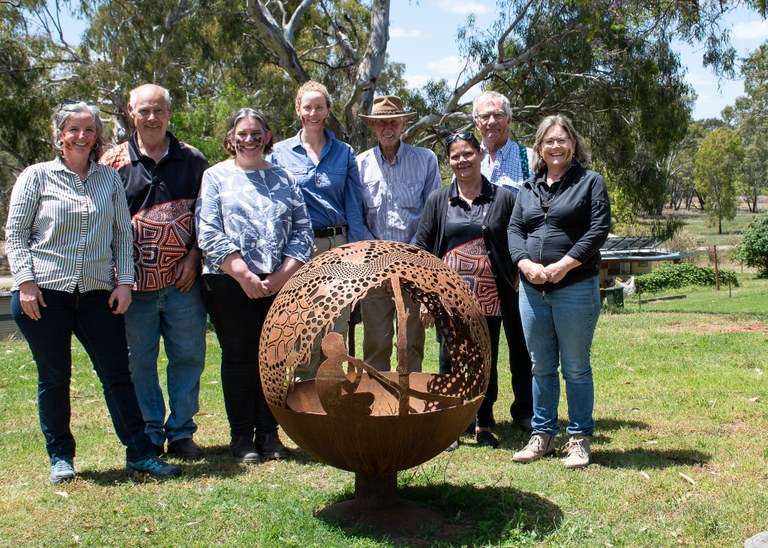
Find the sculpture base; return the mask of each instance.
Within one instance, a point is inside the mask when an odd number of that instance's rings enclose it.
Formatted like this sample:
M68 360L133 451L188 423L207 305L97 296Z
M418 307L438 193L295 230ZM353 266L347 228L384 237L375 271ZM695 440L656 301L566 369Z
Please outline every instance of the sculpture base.
M355 499L341 502L328 506L317 513L318 517L334 522L345 529L362 528L376 535L391 537L414 536L439 528L444 520L442 515L415 502L398 497L396 490L396 474L387 474L379 476L370 476L358 473L355 477Z

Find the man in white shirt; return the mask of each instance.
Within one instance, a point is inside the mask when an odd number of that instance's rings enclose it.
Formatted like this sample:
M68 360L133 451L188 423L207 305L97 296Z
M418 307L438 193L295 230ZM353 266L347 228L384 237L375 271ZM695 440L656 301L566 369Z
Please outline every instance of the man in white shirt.
M402 101L397 96L382 96L374 99L371 115L361 115L377 135L379 145L358 155L357 162L362 184L365 220L374 238L413 244L426 199L432 191L442 186L436 155L430 150L403 143L400 138L409 117L415 114L404 111ZM395 331L396 309L391 287L379 287L371 290L361 304L364 329L364 361L380 371L389 371ZM409 369L412 373L421 371L425 337L424 328L419 319L419 305L403 290L404 304L409 311L406 329Z

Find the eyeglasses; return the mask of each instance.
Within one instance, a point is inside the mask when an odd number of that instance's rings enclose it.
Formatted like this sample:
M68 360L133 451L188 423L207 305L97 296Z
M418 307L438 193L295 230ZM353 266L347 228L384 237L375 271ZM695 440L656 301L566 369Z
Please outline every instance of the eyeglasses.
M492 117L496 120L504 120L507 116L506 112L502 111L493 112L481 114L476 115L478 119L484 122L488 122Z
M445 146L448 147L454 142L458 140L469 141L473 141L478 142L473 133L467 131L465 132L458 132L451 135L445 138L444 141Z
M550 148L556 145L559 146L565 146L570 143L570 139L565 138L563 139L549 139L542 141L544 147Z

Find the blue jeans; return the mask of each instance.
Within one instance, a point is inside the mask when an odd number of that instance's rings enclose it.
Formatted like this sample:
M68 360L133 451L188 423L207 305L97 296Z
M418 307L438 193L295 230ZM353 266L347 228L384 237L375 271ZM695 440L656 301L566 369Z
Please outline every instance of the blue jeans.
M558 434L558 406L560 394L560 381L558 373L558 366L562 367L562 376L565 382L569 419L569 424L566 430L569 435L579 434L591 436L594 429L593 411L594 389L590 357L591 345L600 310L600 301L598 280L596 276L555 290L542 292L535 289L528 283L520 283L520 310L526 342L532 361L534 415L532 419L533 433Z
M130 374L123 316L113 314L108 304L109 291L93 291L74 294L40 288L47 307L41 307L41 319L36 321L25 315L20 305L18 290L12 293L11 309L13 317L27 341L38 369L38 401L40 425L45 438L47 451L52 464L61 459L75 458L75 441L70 428L71 337L75 334L87 352L102 385L106 402L117 436L126 447L126 460L135 461L155 454L152 444L145 432L143 420Z
M205 337L207 318L198 280L189 292L182 292L172 286L156 291L133 291L131 304L125 315L126 333L129 348L130 370L143 416L146 423L146 431L155 445L192 437L197 428L193 418L199 409L199 381L204 368L206 345ZM158 376L157 363L161 335L168 360L167 371L167 392L170 412L166 420L166 408Z

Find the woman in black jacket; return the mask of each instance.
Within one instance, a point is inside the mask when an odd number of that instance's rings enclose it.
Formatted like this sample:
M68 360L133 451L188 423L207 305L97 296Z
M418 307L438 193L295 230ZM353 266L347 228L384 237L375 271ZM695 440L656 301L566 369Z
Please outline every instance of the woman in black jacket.
M555 435L559 432L557 412L560 392L559 366L565 383L569 417L567 455L564 461L566 467L581 467L589 464L591 456L590 440L594 429L593 410L594 390L590 360L591 343L600 311L599 283L600 249L607 237L610 224L610 204L602 176L584 167L590 160L583 141L567 117L557 115L545 118L538 128L534 148L534 176L526 182L517 197L509 227L509 245L512 258L521 273L520 310L526 341L532 360L534 409L532 437L526 447L512 456L515 462L530 462L555 451Z
M482 175L480 166L483 156L479 142L469 131L450 135L445 141L449 163L454 173L454 179L450 185L434 191L427 199L416 237L416 245L439 257L467 281L482 306L490 333L492 362L488 388L476 418L475 432L478 445L497 448L499 442L490 431L493 420L493 407L498 394L497 365L499 340L502 317L517 312L511 302L514 295L514 271L507 243L507 229L515 199L509 190L492 184ZM451 373L450 356L441 343L440 361L440 374Z

